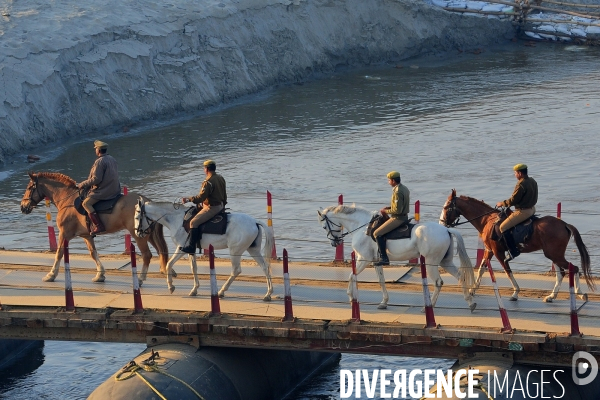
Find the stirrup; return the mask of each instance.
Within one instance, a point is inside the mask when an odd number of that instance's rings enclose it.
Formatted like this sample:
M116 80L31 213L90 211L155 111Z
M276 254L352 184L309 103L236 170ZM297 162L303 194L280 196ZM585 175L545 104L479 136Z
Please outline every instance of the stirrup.
M390 263L389 259L381 259L376 262L373 263L374 266L385 266L390 265Z

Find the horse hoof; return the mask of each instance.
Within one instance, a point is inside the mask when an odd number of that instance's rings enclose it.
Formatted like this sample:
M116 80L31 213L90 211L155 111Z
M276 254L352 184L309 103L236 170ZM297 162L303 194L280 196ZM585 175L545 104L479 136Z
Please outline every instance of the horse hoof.
M472 303L469 307L471 313L473 313L473 312L475 309L477 305L477 303Z
M547 303L552 303L553 301L553 299L549 296L547 296L543 301Z
M586 294L584 294L580 296L581 300L583 300L585 302L589 301L588 300L588 295Z
M92 282L99 283L104 282L105 280L105 275L103 274L98 273L92 280Z
M224 296L224 292L219 292L218 295L219 298L223 298Z
M377 308L380 309L387 309L387 304L383 303L380 303Z
M263 299L263 301L267 302L271 301L271 295L265 295Z
M516 296L511 296L509 299L509 301L517 301L518 299L518 297Z
M175 288L176 287L172 286L170 287L169 288L169 292L172 294L174 292Z
M49 273L42 279L42 281L47 282L54 282L56 277L53 274Z
M196 296L197 296L197 289L193 289L189 294L189 296L193 297Z
M138 279L138 286L141 287L144 281L140 279Z
M424 306L421 310L421 313L425 313L425 308Z

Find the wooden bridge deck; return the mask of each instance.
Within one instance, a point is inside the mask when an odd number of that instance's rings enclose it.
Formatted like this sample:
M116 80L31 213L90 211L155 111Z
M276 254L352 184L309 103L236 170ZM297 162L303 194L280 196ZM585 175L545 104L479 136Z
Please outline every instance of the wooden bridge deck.
M49 270L46 254L19 253L0 252L0 337L58 340L136 342L152 344L179 341L199 346L236 346L450 358L463 358L478 352L508 352L516 362L570 367L573 353L582 349L596 355L600 350L600 304L595 294L584 304L578 301L580 329L584 336L570 337L570 311L566 283L557 301L548 305L541 300L553 286L554 278L546 275L520 274L516 276L523 289L519 302L504 302L514 331L507 334L500 333L501 321L492 287L482 287L475 299L478 305L474 313L470 313L455 280L448 275L442 275L446 283L435 309L436 329L424 329L423 298L416 270L405 267L385 269L388 279L399 282L388 284L390 302L387 310L377 310L381 295L373 272L366 271L359 277L360 323L350 322L351 310L345 290L349 268L290 263L295 322L281 322L284 310L281 263L272 264L275 289L272 302L261 301L267 287L261 273L254 265L244 265L242 273L221 301L222 316L210 316L210 292L207 265L200 261L201 285L198 297L186 296L193 286L186 263L177 265L176 291L169 295L164 277L152 273L142 287L143 313L133 314L133 299L130 269L124 256L103 260L107 269L107 281L100 284L90 282L95 272L83 256L71 256L72 280L76 312L65 312L64 277L62 272L54 283L44 283L41 279ZM231 271L225 260L218 263L217 272L220 285ZM508 284L498 276L503 295L509 297ZM312 274L319 274L317 279L308 278Z

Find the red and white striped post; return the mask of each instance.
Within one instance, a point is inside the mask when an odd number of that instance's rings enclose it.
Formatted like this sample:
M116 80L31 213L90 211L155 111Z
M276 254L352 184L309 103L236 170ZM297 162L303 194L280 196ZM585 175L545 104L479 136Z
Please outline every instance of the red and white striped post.
M343 239L337 247L336 245L336 249L335 262L343 262L344 260L344 248ZM338 198L338 205L343 205L343 196L341 193Z
M414 219L417 224L419 223L420 219L420 202L418 199L415 203L415 208ZM419 260L416 258L409 260L409 264L417 264Z
M125 238L125 254L130 254L131 250L131 237L130 233L126 233ZM127 196L128 194L128 190L127 186L123 186L123 192L124 196Z
M52 221L52 218L50 208L50 201L46 196L45 199L45 204L47 209L46 214L47 225L49 242L49 247L51 251L56 251L57 249L57 243L55 231Z
M491 263L488 259L486 263L492 281L493 283L495 296L496 296L502 321L503 327L501 330L502 333L508 333L512 332L512 328L500 294L493 270L491 264Z
M272 233L274 238L274 232L272 222L272 198L271 194L267 189L267 224ZM271 258L275 260L277 259L277 254L276 249L275 240L273 240L273 245L272 249Z
M69 258L68 241L64 240L64 245L63 249L64 253L63 258L64 256L65 278L65 289L66 311L74 311L75 309L73 293L72 286L70 266Z
M557 218L560 219L561 219L561 217L562 205L560 201L557 205ZM551 268L551 272L555 272L556 271L554 263L552 263Z
M476 261L476 265L477 269L481 268L482 266L481 264L483 260L484 254L484 245L481 233L479 233L478 236L477 252Z
M427 282L427 278L425 257L421 255L420 258L420 263L422 280L424 299L426 319L426 328L436 328L437 326L434 315L433 307L431 302L431 298Z
M211 316L220 316L221 314L218 292L217 284L215 267L214 258L214 248L211 243L209 246L209 260L210 274L211 296Z
M136 259L136 255L135 246L130 242L129 253L131 256L132 275L133 283L133 287L134 305L135 313L143 313L144 311L142 303L141 295L138 277L137 272Z
M582 336L582 334L579 330L578 318L578 314L576 304L576 298L575 294L574 285L575 267L569 262L569 281L570 303L570 307L571 311L570 315L571 329L571 336Z
M354 250L351 254L352 268L352 275L351 279L352 287L352 299L351 303L352 311L352 321L360 323L360 309L358 299L358 292L356 270L356 256Z
M284 304L285 314L282 321L294 321L293 311L292 304L291 291L289 275L288 266L288 252L284 247L283 252L283 267L284 289L285 294L284 297Z

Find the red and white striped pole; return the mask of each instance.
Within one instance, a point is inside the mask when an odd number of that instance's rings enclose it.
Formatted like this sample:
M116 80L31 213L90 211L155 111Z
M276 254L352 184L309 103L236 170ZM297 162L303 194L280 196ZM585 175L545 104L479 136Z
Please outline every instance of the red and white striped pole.
M126 233L125 238L125 254L130 254L131 248L131 237L130 233ZM127 186L123 186L123 192L124 196L127 196L128 194L128 190Z
M481 233L479 233L478 236L477 254L476 259L476 265L477 269L481 268L482 266L482 262L484 255L484 245Z
M495 296L496 296L502 321L503 327L501 330L502 333L508 333L512 332L512 328L500 294L493 270L491 266L491 262L487 259L487 267L490 274L491 279L493 283Z
M421 272L423 289L425 309L426 319L426 328L436 328L437 326L434 315L433 306L432 306L430 294L427 282L427 278L425 257L421 255L420 260Z
M271 194L267 189L267 224L272 233L274 238L274 232L272 222L272 198ZM277 254L276 249L275 240L273 240L273 244L271 258L275 260L277 259Z
M57 243L55 231L52 221L52 218L50 208L50 201L46 196L45 199L45 204L47 208L46 215L48 234L49 242L49 246L51 251L56 251L57 249Z
M134 305L135 313L142 313L144 312L141 295L138 277L137 275L136 256L135 246L130 242L129 253L131 256L132 275L133 283L133 287Z
M344 260L344 248L343 239L337 247L336 245L336 249L335 262L343 262ZM338 205L343 205L343 196L341 193L338 198Z
M292 304L291 291L289 275L288 266L288 252L284 247L283 252L283 267L284 289L285 294L284 297L284 302L285 314L282 321L294 321L293 311Z
M420 220L420 202L418 199L415 203L415 210L414 217L415 223L417 223L418 224ZM409 260L409 264L417 264L419 260L416 258Z
M64 239L64 247L63 249L64 253L63 258L64 256L65 278L65 293L66 307L66 311L74 311L75 309L73 293L72 286L70 266L69 258L68 241Z
M360 323L360 309L358 299L358 292L356 270L356 256L354 250L351 254L352 268L352 275L351 279L352 287L352 299L351 303L352 311L352 321Z
M560 201L557 205L557 218L560 219L561 219L561 216L562 206ZM552 263L551 268L551 272L555 272L556 271L554 263Z
M211 316L217 316L221 315L220 304L219 300L217 284L215 267L214 258L214 248L211 243L209 246L209 260L210 274L211 296Z
M578 314L576 304L576 300L574 286L575 267L569 262L569 281L570 303L570 307L571 311L570 315L571 327L571 336L582 336L582 334L579 330L578 318Z

